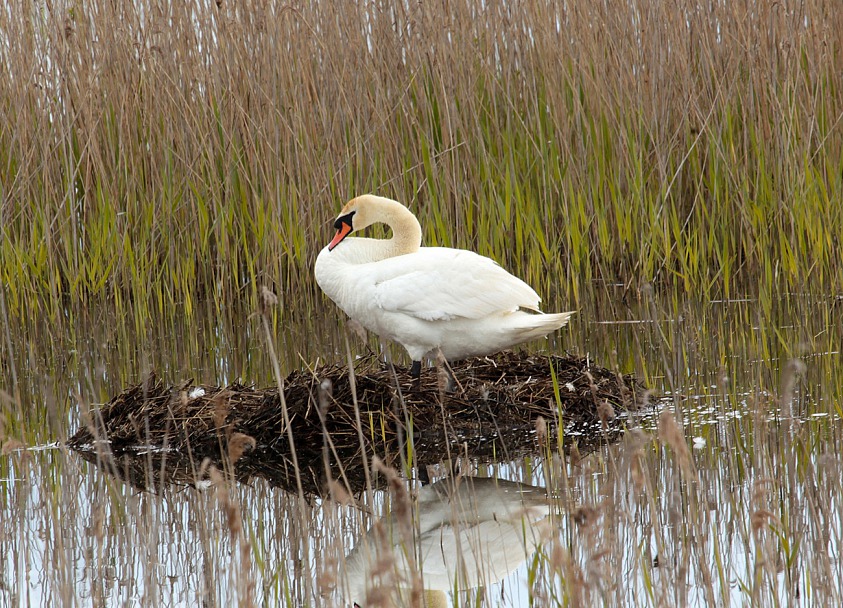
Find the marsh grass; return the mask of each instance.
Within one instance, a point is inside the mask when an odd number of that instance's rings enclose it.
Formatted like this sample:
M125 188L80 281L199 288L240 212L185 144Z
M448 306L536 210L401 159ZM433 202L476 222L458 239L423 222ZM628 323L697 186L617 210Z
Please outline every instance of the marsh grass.
M190 316L198 298L211 298L220 309L237 297L256 307L264 284L305 315L316 306L311 264L328 237L327 223L346 199L368 190L405 200L421 218L427 243L470 247L494 257L535 285L544 297L581 303L594 280L664 283L705 296L728 296L749 282L769 298L784 288L838 288L843 281L839 237L843 232L841 133L841 14L833 0L810 0L796 4L635 1L567 7L559 3L461 2L434 4L223 2L196 0L165 7L142 0L130 4L57 2L0 10L0 212L0 273L10 314L38 311L57 319L83 303L105 300L141 328L152 311L180 310Z
M88 411L156 367L174 384L190 376L219 385L240 377L265 387L280 375L266 343L274 339L282 374L323 357L351 358L365 346L345 338L315 313L324 310L310 270L340 203L363 190L401 198L421 217L427 244L466 246L492 256L535 286L547 302L581 309L560 346L589 354L659 390L671 416L630 433L626 441L583 459L561 459L552 433L541 457L512 466L465 463L466 470L546 483L560 496L559 533L528 566L529 595L549 605L841 605L843 386L839 367L843 154L841 79L843 14L833 0L787 3L734 2L518 3L379 4L193 1L166 6L141 0L133 3L22 3L0 7L0 370L0 555L0 605L230 604L324 605L316 580L330 582L355 537L370 526L388 498L371 491L355 506L219 481L219 493L171 489L139 495L82 464L64 451L17 451L66 437ZM279 303L258 317L264 285L278 294ZM474 605L492 599L482 593L464 599Z
M595 322L579 324L567 339L568 348L611 353L621 371L636 371L662 395L659 406L670 411L660 432L658 412L622 441L581 459L559 455L556 434L545 431L541 454L514 464L484 464L454 456L460 470L481 476L498 474L552 487L557 504L554 534L520 575L503 585L450 598L460 605L558 605L742 605L777 606L801 600L807 605L838 605L843 596L838 548L843 540L843 522L837 505L843 496L840 472L842 379L839 373L840 325L831 299L794 295L765 312L756 299L693 305L655 292L650 299L622 303L618 296L595 300L583 314ZM266 335L263 316L252 316L248 333L237 323L246 315L218 318L203 310L204 323L151 320L151 327L172 333L158 341L117 332L107 316L93 315L55 342L49 329L10 328L22 402L4 401L0 464L0 552L5 556L0 603L84 605L176 605L184 603L330 606L343 557L389 504L390 496L375 490L354 499L337 491L335 500L303 500L295 493L279 492L258 479L250 486L233 483L224 467L213 489L161 488L157 493L138 493L61 450L21 452L14 446L43 444L79 425L82 411L104 401L135 377L145 361L163 361L173 379L232 376L240 372L269 385L277 372L301 365L295 351L282 350L280 338ZM285 328L285 332L322 334L326 328ZM272 362L267 341L275 339L279 363ZM706 440L704 448L691 448L695 437Z

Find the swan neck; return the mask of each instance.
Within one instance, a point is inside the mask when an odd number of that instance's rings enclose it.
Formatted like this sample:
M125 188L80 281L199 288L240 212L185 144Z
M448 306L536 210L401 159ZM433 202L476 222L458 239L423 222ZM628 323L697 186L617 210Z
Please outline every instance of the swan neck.
M393 201L383 204L382 215L382 221L388 225L392 232L392 237L384 241L386 257L391 257L416 252L421 247L422 233L420 224L414 215L405 207Z

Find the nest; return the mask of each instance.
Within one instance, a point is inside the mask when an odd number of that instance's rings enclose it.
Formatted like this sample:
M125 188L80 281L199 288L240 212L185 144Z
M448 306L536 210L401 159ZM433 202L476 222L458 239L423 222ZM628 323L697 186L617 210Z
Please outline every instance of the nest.
M413 379L407 370L381 364L374 356L359 360L352 375L346 367L330 366L290 374L283 383L283 405L278 388L258 389L237 383L224 388L187 383L166 387L154 374L122 392L94 413L68 442L87 459L138 488L151 489L170 483L194 484L206 475L210 464L225 470L243 483L260 476L274 486L296 491L300 485L307 494L323 494L330 480L342 482L351 493L362 490L366 483L366 467L375 455L387 464L407 470L408 463L423 472L430 465L457 458L509 460L546 450L575 448L581 455L618 436L627 412L638 409L647 399L647 391L636 379L593 365L583 358L501 353L491 357L470 359L451 367L459 386L453 393L443 391L443 370L424 370L420 380ZM285 424L285 405L290 428Z

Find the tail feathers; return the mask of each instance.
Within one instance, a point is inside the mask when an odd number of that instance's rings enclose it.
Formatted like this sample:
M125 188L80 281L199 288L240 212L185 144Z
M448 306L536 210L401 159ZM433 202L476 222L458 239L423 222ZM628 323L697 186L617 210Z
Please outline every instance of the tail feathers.
M516 330L519 335L519 341L526 341L543 337L552 332L565 326L571 317L576 311L569 312L545 314L537 314L525 315L524 321Z

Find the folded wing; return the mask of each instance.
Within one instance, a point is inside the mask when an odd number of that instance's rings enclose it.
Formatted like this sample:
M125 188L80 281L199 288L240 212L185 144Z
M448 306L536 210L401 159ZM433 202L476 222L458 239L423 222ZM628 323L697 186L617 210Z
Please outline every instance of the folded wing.
M383 310L408 314L424 320L451 320L457 318L476 319L524 308L538 311L540 298L529 285L509 273L492 260L467 250L429 247L408 256L399 256L378 262L374 284L374 301Z

